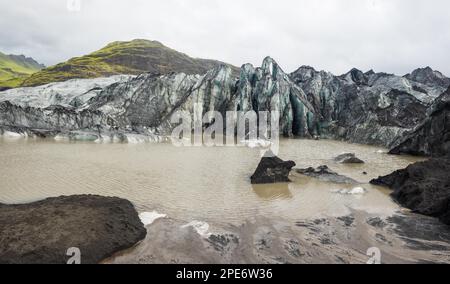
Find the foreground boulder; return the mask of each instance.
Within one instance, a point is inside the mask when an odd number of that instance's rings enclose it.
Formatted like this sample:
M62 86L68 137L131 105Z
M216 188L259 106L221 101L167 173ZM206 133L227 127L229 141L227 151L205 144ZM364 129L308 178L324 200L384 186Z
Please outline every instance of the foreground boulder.
M397 171L387 176L376 179L371 181L372 184L377 185L386 186L394 190L393 197L396 200L403 206L412 210L417 213L434 217L438 217L443 223L450 225L450 160L446 159L431 159L431 160L414 164L405 169Z
M299 174L305 175L311 177L316 178L322 181L343 184L358 184L358 182L348 177L340 175L337 173L328 168L328 166L324 165L322 166L321 166L316 169L312 168L312 167L304 169L295 169L295 172Z
M335 161L339 163L348 164L363 164L364 162L364 161L356 157L357 156L353 153L344 153L335 158Z
M251 179L251 184L266 184L275 183L290 182L289 177L290 172L292 168L296 166L295 162L291 161L284 161L279 158L275 156L270 154L266 154L262 159Z
M30 204L16 205L10 205L0 204L0 263L27 264L62 264L67 263L71 256L67 256L68 248L78 248L81 253L81 264L97 263L119 251L129 248L145 238L146 230L141 222L133 205L128 201L120 198L85 195L51 198Z
M432 107L429 117L419 126L398 143L390 152L390 154L406 154L430 156L437 157L446 156L450 156L450 88L438 98Z

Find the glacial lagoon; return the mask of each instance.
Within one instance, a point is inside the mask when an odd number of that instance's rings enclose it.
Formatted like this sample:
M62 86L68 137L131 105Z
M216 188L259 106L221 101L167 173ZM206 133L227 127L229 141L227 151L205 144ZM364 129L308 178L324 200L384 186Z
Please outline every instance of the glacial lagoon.
M171 217L187 221L198 220L209 222L226 222L237 224L256 216L275 216L287 219L314 218L346 215L352 208L386 215L398 210L398 206L390 199L388 190L370 185L368 181L381 175L385 175L419 160L413 157L387 155L383 148L326 140L319 141L288 139L281 140L279 156L283 159L296 161L298 168L315 167L326 165L338 173L359 181L367 193L359 195L348 195L336 193L339 189L352 189L356 185L346 185L324 182L304 176L291 175L292 184L251 185L249 179L260 160L260 149L245 147L176 147L169 143L135 144L98 144L90 142L64 142L51 140L15 139L0 138L0 203L25 203L59 195L92 194L122 197L133 202L139 212L151 212L156 211ZM344 152L352 152L365 161L363 165L345 165L334 162L332 158Z

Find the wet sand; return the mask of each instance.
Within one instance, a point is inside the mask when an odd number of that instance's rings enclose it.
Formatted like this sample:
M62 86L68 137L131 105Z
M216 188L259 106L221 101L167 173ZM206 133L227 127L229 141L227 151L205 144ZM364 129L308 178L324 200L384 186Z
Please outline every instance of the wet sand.
M380 250L380 263L387 264L433 263L450 263L450 230L435 219L406 213L385 218L380 218L362 211L354 211L349 215L340 217L298 221L293 223L275 217L271 218L258 217L245 222L240 226L229 225L221 226L210 224L207 232L199 232L194 227L186 226L186 222L163 217L147 227L147 238L134 248L120 253L102 263L109 264L131 263L170 264L176 263L211 264L331 264L366 264L372 259L367 253L372 247Z

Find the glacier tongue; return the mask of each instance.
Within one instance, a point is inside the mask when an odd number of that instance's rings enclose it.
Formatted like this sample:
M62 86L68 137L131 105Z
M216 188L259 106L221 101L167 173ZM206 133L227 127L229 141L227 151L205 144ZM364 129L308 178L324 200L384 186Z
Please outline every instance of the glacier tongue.
M0 132L26 134L30 136L53 136L86 139L102 143L118 141L132 143L159 142L177 126L171 123L171 116L177 111L187 111L194 117L194 105L202 106L201 115L213 110L225 116L227 111L278 111L280 115L280 131L284 136L337 138L354 142L387 146L393 144L406 132L414 128L425 119L430 105L444 90L447 79L435 72L401 77L383 73L365 72L355 69L341 76L336 76L328 72L316 71L311 67L302 67L288 75L272 58L266 57L260 68L247 64L242 66L239 78L235 78L230 67L224 65L216 67L203 75L187 75L179 72L165 75L144 74L137 76L124 75L93 79L78 79L31 88L21 88L0 92Z

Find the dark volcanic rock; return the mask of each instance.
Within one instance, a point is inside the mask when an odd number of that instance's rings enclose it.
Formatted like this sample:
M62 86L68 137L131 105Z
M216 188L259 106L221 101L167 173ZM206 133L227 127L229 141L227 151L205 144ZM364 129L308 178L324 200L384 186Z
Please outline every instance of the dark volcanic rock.
M80 195L45 199L35 203L19 205L10 205L0 204L0 263L55 264L65 264L71 257L66 255L68 249L74 247L79 248L81 252L81 264L97 263L119 251L132 247L146 237L146 230L141 222L133 205L128 201L120 198L85 195Z
M426 68L420 68L415 70L410 74L405 75L404 77L412 81L421 83L426 85L433 86L437 85L446 88L450 86L450 78L445 77L441 72L433 70L433 69L429 67L424 67Z
M341 76L336 76L328 72L317 71L310 67L305 66L290 74L291 79L303 90L314 109L315 116L320 118L320 136L346 140L351 142L377 145L390 146L407 132L412 129L425 119L427 110L430 104L446 89L437 84L426 85L422 83L411 81L406 78L384 73L365 72L355 69Z
M316 169L312 168L302 169L295 169L295 172L304 175L316 178L323 181L344 184L357 184L358 182L348 177L343 176L329 169L328 166L324 165L325 166L321 166Z
M264 184L284 182L290 182L288 177L292 168L296 165L294 161L284 161L279 158L275 156L267 156L263 157L255 172L251 178L251 184Z
M353 153L347 153L340 155L337 157L335 159L336 162L346 164L362 164L365 162L358 158L357 158L355 154Z
M410 133L389 152L392 154L406 154L430 156L438 157L450 155L450 88L438 98L432 107L431 113L427 119L411 133Z
M417 213L430 216L437 217L444 223L450 225L450 160L446 159L431 159L431 160L414 164L403 170L396 171L390 175L376 179L371 181L372 184L390 187L395 192L391 195L402 205L412 210Z

